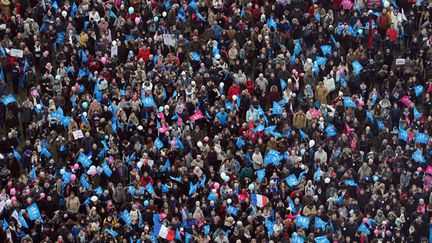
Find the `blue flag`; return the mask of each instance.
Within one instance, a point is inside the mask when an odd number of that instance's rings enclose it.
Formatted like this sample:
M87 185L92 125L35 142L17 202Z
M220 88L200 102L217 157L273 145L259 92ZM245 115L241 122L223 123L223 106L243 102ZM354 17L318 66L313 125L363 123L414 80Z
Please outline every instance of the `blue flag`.
M184 147L179 137L176 137L176 141L174 142L176 142L176 146L181 150L185 149L184 148Z
M181 242L182 238L179 230L177 227L175 234L175 238L176 240L180 240Z
M280 79L280 85L282 90L285 90L287 86L287 83L282 79Z
M322 45L321 48L323 55L326 56L327 54L331 55L332 53L332 46L330 45Z
M371 232L370 231L367 226L363 223L358 227L358 231L359 231L368 235L370 235Z
M379 130L383 130L385 128L383 122L381 121L377 121L377 125Z
M168 171L171 166L170 160L168 159L165 163L163 168L162 168L161 172L165 172Z
M414 120L420 120L422 116L421 115L417 108L415 107L413 108Z
M315 237L314 239L316 243L330 243L330 242L327 237L328 236L323 235L325 236Z
M163 144L161 140L157 137L156 138L153 145L159 150L163 148Z
M326 57L322 57L318 56L317 55L316 60L317 65L325 65L327 61L327 58Z
M274 19L272 18L274 17L270 17L267 21L267 24L269 28L272 28L273 27L275 31L277 29L277 25Z
M277 102L273 102L273 109L272 114L275 115L282 115L283 110L282 109L281 105Z
M296 226L299 227L306 229L309 229L310 219L309 217L305 217L303 216L297 215L295 220L296 222Z
M358 75L359 75L363 68L361 64L357 61L357 60L353 62L352 65L354 72Z
M6 219L3 219L2 226L4 232L9 226L9 225Z
M170 179L178 182L181 182L182 180L181 176L176 177L170 176Z
M297 208L295 204L294 203L291 198L288 198L288 202L290 209L291 207L291 212L295 214L297 213Z
M424 89L425 88L421 85L418 85L414 87L415 94L417 97L421 95L423 93Z
M87 168L91 166L92 162L87 156L82 153L80 153L77 159L77 162L81 163L85 168Z
M265 168L263 169L256 171L259 184L260 183L261 183L263 179L264 178L266 173L266 169Z
M156 105L154 100L152 96L147 96L149 97L144 97L142 98L142 102L144 107L152 107Z
M124 221L126 225L131 225L132 223L130 215L130 213L125 209L120 215L119 217Z
M33 165L29 175L29 180L32 181L35 179L36 179L36 167L34 166Z
M354 101L349 97L345 96L344 98L343 96L344 102L345 109L346 108L356 108L356 105Z
M366 115L368 119L372 122L374 122L374 118L370 111L368 110L366 110Z
M314 228L316 229L321 228L323 232L324 231L326 230L326 227L327 223L320 218L316 216L315 215L314 224Z
M155 192L151 183L147 183L145 187L145 188L150 194L154 194Z
M26 208L26 209L29 219L33 221L39 219L42 221L42 218L40 212L36 203L34 203L32 204Z
M358 187L358 185L354 180L350 179L344 181L346 185L353 187Z
M202 228L204 229L204 234L207 235L210 233L210 225L206 225Z
M17 101L13 95L11 94L9 94L2 99L2 103L6 106L11 103L16 103Z
M111 177L112 173L112 171L106 162L104 161L101 165L102 168L105 174L109 177Z
M209 201L217 202L217 200L214 192L210 191L210 192L207 198Z
M415 135L415 141L416 143L427 144L429 140L429 136L423 133L419 132L418 131Z
M263 131L265 127L264 126L263 124L259 124L253 131L254 132L259 132Z
M398 137L399 140L404 140L402 141L408 142L408 134L407 130L405 130L401 128L399 128Z
M90 186L88 182L86 180L84 174L82 174L80 178L80 182L83 187L87 190L91 187Z
M299 182L295 174L291 174L291 175L285 178L285 180L289 187L290 186L292 188L298 185Z
M302 140L308 139L307 138L307 134L301 129L299 129L299 133Z
M201 62L201 58L199 54L197 52L193 52L191 59L193 61Z
M336 131L333 125L331 124L330 124L326 127L325 131L327 135L327 137L332 137L337 135Z
M169 192L169 188L166 184L162 184L161 189L162 193L168 193Z
M238 208L235 207L231 205L229 205L227 209L227 214L237 216L238 212Z
M412 159L415 161L419 163L426 163L426 161L421 151L420 150L416 150L412 155Z
M241 137L238 137L236 142L236 146L239 148L242 148L245 144L245 143Z
M190 196L197 191L197 189L199 185L199 183L194 184L191 182L190 181L190 185L189 194L188 192L189 196Z
M294 51L294 55L297 55L301 53L302 49L300 42L297 40L295 42Z
M27 228L29 228L27 223L22 215L21 211L19 211L18 216L18 220L22 227L29 229Z
M299 236L296 234L294 235L293 233L292 238L292 243L304 243L304 239Z
M111 236L116 237L119 235L118 232L115 231L111 229L107 228L105 228L105 232L106 230Z

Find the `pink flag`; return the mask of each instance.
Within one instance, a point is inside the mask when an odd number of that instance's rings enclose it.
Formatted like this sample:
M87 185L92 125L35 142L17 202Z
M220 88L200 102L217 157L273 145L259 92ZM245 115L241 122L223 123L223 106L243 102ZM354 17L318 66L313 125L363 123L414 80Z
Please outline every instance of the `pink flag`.
M181 117L179 115L178 118L178 125L181 126L182 126L183 122Z
M432 166L429 165L426 169L426 171L425 172L430 175L432 175Z
M312 119L316 119L319 118L320 114L321 114L320 111L316 110L318 109L313 108L312 107L309 111Z
M204 116L199 109L196 109L195 115L194 113L190 118L191 121L195 121L196 120L205 118Z
M352 9L353 5L354 5L353 2L352 2L349 0L343 0L341 3L342 7L346 10L348 10Z
M410 106L412 102L407 96L403 96L400 100L400 102L402 102L405 106L410 107Z
M412 133L408 133L408 141L412 141L413 137L414 139L414 134Z
M165 122L162 122L161 126L162 126L159 130L159 132L164 133L169 130L168 129L166 126Z
M353 132L354 130L354 129L349 127L349 126L345 121L345 127L347 132L350 133L348 132Z

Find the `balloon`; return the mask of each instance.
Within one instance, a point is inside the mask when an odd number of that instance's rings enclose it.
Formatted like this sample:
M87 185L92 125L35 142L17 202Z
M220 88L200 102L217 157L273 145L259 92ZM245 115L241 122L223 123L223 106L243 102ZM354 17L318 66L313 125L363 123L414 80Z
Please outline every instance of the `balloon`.
M16 190L17 189L14 188L10 189L10 195L14 196L15 194L16 196Z
M7 205L11 205L12 201L9 199L7 199L6 202Z
M45 198L45 193L40 193L40 198L43 199Z
M306 150L303 148L302 150L301 148L300 154L303 156L305 154Z
M144 201L144 206L148 207L147 206L149 205L149 201L147 200Z
M88 108L88 103L87 102L83 102L82 105L83 108L86 109Z
M154 17L154 22L158 22L158 20L159 20L157 16Z
M253 190L255 189L255 186L252 182L250 185L249 183L248 189L252 191Z
M7 184L7 186L9 189L12 188L12 182L10 180Z
M344 75L344 69L340 69L339 72L340 75Z
M104 65L105 63L106 65L107 59L106 57L102 57L101 60L101 61Z
M30 190L29 189L25 189L23 193L25 195L29 195L30 194Z
M375 175L373 177L373 181L376 182L378 181L379 177Z
M297 70L295 69L293 69L292 72L292 74L295 74L293 75L297 74Z
M67 14L67 12L66 11L62 11L62 16L66 18Z
M330 178L325 178L324 181L326 184L330 183Z
M363 33L363 29L358 29L358 32L361 36Z
M227 203L230 204L232 203L232 199L230 197L228 200L227 198Z
M138 25L140 24L141 20L139 17L136 17L135 20L135 24Z
M235 102L237 99L237 95L233 95L232 98Z
M205 141L203 142L208 142L209 141L209 137L207 136L205 136L203 140Z
M388 236L391 236L391 231L390 230L386 230L385 234Z
M173 140L170 142L171 146L175 146L176 145L176 141Z
M387 8L391 5L390 4L389 1L385 1L384 3L384 7Z
M87 172L88 175L91 175L92 170L89 169Z
M376 236L379 234L379 230L377 229L376 230L375 228L374 233Z
M363 218L362 222L363 220L363 223L368 223L368 218Z
M315 143L315 141L314 140L310 140L309 143L309 148L310 148L314 147Z
M226 177L222 179L226 182L229 182L230 181L230 177L228 176L224 176Z
M16 202L16 197L15 196L11 198L11 202Z
M162 14L163 17L166 17L167 15L168 14L164 11Z
M74 174L71 175L71 180L74 181L76 180L76 175Z
M79 164L77 163L75 164L74 164L73 168L76 170L80 169L79 168Z
M90 170L96 170L96 168L93 164L91 167L90 165Z
M129 7L128 12L130 13L128 14L133 14L134 12L134 8L133 7Z
M91 173L92 176L95 176L97 172L95 171L97 170L92 170Z
M216 190L218 190L220 188L220 184L217 182L216 181L213 185Z
M216 60L219 60L221 58L220 54L216 54L215 57Z
M419 173L422 172L422 168L420 167L418 167L417 170Z
M61 175L65 174L66 170L65 172L65 169L61 169L60 172Z
M198 141L197 144L197 145L200 149L203 145L201 141Z
M137 164L137 167L140 168L141 168L143 164L142 163L140 160Z
M118 43L114 40L113 42L112 40L112 46L116 46L117 44Z
M304 78L303 77L306 75L304 73L300 73L300 77Z
M220 176L223 180L226 176L226 173L224 172L223 171L220 175Z

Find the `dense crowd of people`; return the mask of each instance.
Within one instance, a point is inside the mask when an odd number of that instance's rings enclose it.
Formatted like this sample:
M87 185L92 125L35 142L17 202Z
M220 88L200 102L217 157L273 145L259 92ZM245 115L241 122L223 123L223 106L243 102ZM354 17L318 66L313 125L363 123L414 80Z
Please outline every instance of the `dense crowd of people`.
M304 0L193 0L189 1L167 0L0 0L0 202L1 242L172 242L347 242L432 242L432 141L429 135L432 131L432 25L431 20L432 4L423 0Z

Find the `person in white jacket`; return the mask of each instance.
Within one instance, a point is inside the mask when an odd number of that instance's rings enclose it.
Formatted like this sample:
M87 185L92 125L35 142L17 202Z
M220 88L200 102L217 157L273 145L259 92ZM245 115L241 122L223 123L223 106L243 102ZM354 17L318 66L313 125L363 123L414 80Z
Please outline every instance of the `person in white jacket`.
M263 163L263 157L258 148L255 148L255 150L252 156L253 166L254 170L256 170L260 169Z

